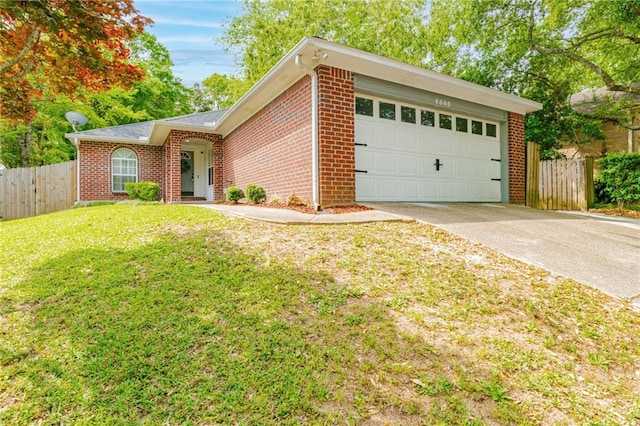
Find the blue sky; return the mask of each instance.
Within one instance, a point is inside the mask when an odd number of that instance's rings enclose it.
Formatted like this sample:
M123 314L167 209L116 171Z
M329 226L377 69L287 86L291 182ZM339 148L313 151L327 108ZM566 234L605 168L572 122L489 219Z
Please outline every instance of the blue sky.
M234 16L241 12L241 4L235 1L227 0L204 0L190 1L168 0L135 0L134 4L142 15L155 20L153 26L147 27L147 31L157 37L158 41L168 49L174 64L173 71L175 76L181 79L184 85L189 87L214 73L234 74L238 71L234 64L234 52L225 52L221 43L216 40L222 35L224 24L228 24Z

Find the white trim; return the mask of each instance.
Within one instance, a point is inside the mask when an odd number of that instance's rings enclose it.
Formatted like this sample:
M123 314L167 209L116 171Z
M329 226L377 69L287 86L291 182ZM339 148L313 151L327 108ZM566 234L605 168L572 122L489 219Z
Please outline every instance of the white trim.
M317 64L318 52L321 52L322 64L350 71L355 74L364 75L436 93L509 112L524 114L542 109L542 104L526 99L419 67L346 46L313 37L305 37L291 50L215 123L206 122L201 125L193 125L162 120L152 122L147 141L109 137L87 136L77 133L66 134L66 138L80 138L84 140L107 141L136 144L162 145L171 130L181 130L217 134L225 137L306 74L306 70L299 68L295 63L296 57L308 64Z

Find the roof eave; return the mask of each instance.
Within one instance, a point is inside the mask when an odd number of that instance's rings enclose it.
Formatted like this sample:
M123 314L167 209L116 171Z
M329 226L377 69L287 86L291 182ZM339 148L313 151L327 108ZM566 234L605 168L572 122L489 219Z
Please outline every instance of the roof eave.
M149 145L149 139L147 138L142 139L122 138L118 137L102 136L84 135L80 133L66 133L65 137L75 144L74 140L80 142L85 141L108 142L120 143Z
M414 87L445 94L453 98L463 99L502 110L522 114L533 112L542 109L542 104L480 85L455 78L433 71L318 38L308 36L302 40L251 88L241 99L218 120L214 128L224 137L278 96L288 87L305 75L305 71L295 66L295 57L301 55L304 63L314 66L323 64L347 70L358 74L385 79ZM327 53L326 59L315 62L311 59L317 49Z

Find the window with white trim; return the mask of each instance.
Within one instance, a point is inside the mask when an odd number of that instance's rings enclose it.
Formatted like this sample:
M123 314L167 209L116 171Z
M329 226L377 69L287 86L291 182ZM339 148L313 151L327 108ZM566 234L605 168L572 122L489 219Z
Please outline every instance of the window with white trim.
M131 149L125 148L119 148L112 153L112 192L125 192L124 184L128 182L137 182L137 156Z

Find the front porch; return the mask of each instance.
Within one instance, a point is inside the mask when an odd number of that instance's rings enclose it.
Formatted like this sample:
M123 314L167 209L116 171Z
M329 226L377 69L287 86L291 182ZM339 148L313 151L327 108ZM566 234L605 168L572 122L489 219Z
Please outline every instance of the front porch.
M162 190L165 202L171 203L185 201L205 201L212 202L223 198L222 171L222 138L218 135L199 132L193 132L173 130L169 135L163 147L164 161L164 172Z

